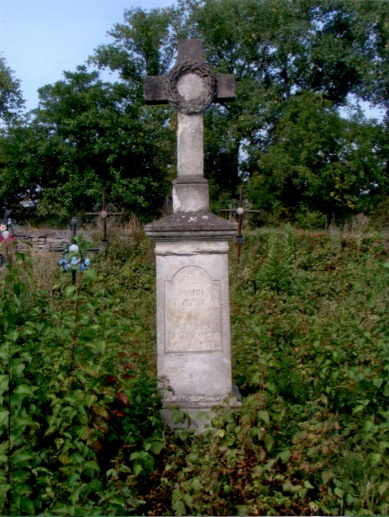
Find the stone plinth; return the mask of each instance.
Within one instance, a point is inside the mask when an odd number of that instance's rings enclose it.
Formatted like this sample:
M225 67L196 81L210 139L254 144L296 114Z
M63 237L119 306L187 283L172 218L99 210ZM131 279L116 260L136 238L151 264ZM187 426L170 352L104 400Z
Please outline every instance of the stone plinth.
M236 232L236 223L229 222L210 213L182 214L177 213L146 226L145 233L156 241L157 291L157 328L158 374L163 392L164 407L177 406L191 417L191 428L202 427L206 422L199 419L199 413L212 414L212 408L223 404L238 405L232 384L230 338L230 319L228 273L228 241ZM169 411L165 411L165 416L169 421Z

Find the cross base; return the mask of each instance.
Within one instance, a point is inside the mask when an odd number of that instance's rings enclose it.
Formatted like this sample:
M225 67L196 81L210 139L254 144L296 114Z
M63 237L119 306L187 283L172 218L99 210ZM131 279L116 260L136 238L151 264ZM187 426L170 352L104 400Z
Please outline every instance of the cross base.
M217 216L209 212L193 212L191 213L174 213L151 223L145 226L145 234L149 237L155 240L167 240L179 238L189 238L193 240L212 239L212 240L229 239L235 235L237 230L237 223Z
M173 190L172 194L173 200L173 213L186 213L190 212L194 213L201 212L209 212L209 191L208 182L205 178L197 176L193 176L189 177L179 177L173 181Z

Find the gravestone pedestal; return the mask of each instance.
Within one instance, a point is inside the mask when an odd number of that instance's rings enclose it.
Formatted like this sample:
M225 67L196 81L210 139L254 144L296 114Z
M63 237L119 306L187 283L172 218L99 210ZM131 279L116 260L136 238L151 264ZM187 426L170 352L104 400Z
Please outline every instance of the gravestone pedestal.
M169 102L178 109L177 154L177 178L173 183L173 214L146 226L145 234L156 241L157 289L157 328L158 374L163 392L164 416L173 427L169 406L177 406L191 417L191 428L201 428L208 422L200 414L211 416L213 407L223 404L238 406L239 402L233 392L231 369L229 291L228 280L228 240L236 234L237 224L210 214L208 181L204 178L203 123L203 111L213 102L231 100L234 96L234 76L219 74L214 76L207 65L202 63L202 45L200 40L178 42L178 63L166 77L145 77L145 100L151 104Z
M206 412L209 416L213 407L223 404L238 405L237 400L233 393L231 370L229 289L228 284L228 241L236 232L236 224L209 213L174 214L146 226L146 234L156 241L155 249L157 264L157 325L158 375L162 386L169 386L172 391L165 389L163 395L164 406L177 406L192 418L192 427L200 427L206 423L198 414ZM164 415L169 419L167 410Z
M157 292L157 327L158 373L161 385L169 386L172 391L165 389L163 395L164 406L177 406L191 417L192 428L201 427L206 423L206 418L200 419L200 413L211 415L211 408L224 404L236 407L238 403L232 384L231 365L229 291L228 278L228 241L236 232L236 223L232 223L209 213L172 214L145 227L146 235L156 240ZM167 410L164 415L169 419Z

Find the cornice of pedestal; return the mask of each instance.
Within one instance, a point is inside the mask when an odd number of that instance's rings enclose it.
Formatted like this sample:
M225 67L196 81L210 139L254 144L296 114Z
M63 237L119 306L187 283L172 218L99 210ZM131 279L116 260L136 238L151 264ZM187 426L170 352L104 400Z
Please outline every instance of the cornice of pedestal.
M147 236L155 240L178 239L176 237L199 240L228 240L236 235L238 226L236 222L230 221L211 213L199 212L191 212L181 213L175 213L153 222L145 226L145 232Z

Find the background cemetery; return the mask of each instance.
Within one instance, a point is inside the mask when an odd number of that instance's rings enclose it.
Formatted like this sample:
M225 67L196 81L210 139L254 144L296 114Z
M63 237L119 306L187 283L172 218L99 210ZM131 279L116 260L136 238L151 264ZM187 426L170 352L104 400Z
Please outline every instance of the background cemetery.
M389 511L389 432L388 219L388 13L384 1L312 0L208 0L202 3L182 1L178 7L148 12L131 9L112 31L112 44L97 48L90 62L41 89L39 109L26 115L22 109L20 84L1 57L0 199L26 233L42 237L47 230L62 235L74 214L91 242L79 233L77 243L83 256L101 244L102 232L86 214L105 194L120 214L108 222L109 245L104 253L95 252L89 268L72 276L58 268L59 254L34 248L19 252L21 242L0 245L6 264L0 275L0 515L386 515ZM180 429L175 435L160 417L161 396L157 388L155 300L156 293L154 245L144 234L144 224L171 212L169 195L176 173L176 116L170 106L144 106L143 80L146 75L164 75L175 64L177 38L202 38L205 58L215 73L233 73L237 80L235 102L211 106L205 114L205 170L213 212L237 207L242 183L244 208L257 211L245 217L240 261L232 241L229 261L233 382L242 394L242 406L232 411L220 407L208 431L197 436ZM380 121L367 119L357 105L359 100L367 100L383 110ZM119 82L105 83L99 79L98 67L114 69L121 76ZM178 424L186 417L178 409L172 416Z

